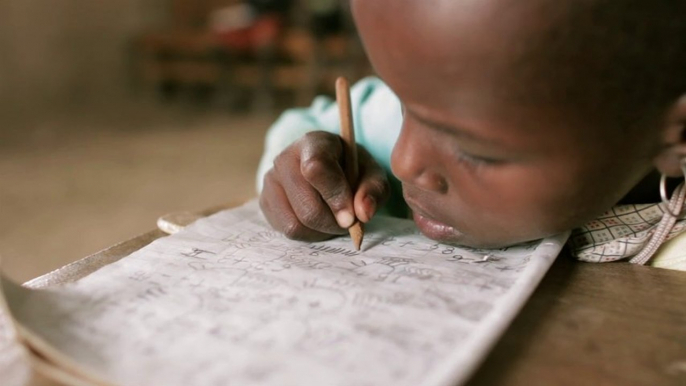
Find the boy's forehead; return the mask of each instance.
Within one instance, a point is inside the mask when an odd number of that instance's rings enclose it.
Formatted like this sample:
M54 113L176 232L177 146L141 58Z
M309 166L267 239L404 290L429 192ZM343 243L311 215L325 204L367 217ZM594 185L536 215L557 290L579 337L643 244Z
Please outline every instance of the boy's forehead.
M512 80L517 74L514 64L520 60L521 49L530 39L532 33L543 26L538 16L542 9L537 6L538 0L519 0L516 7L508 0L441 0L427 1L405 0L353 0L353 8L356 20L370 57L378 73L389 82L399 95L412 94L420 100L432 100L433 107L442 108L441 102L451 103L465 97L479 99L480 95L452 95L467 88L455 85L469 86L489 97L502 91ZM395 83L393 78L403 80ZM440 99L441 89L445 95ZM407 81L413 78L421 81Z
M532 49L546 41L545 34L566 12L561 4L555 9L549 2L538 0L437 0L430 1L401 0L353 0L354 16L371 60L377 72L398 95L408 108L417 107L415 111L422 110L436 122L455 126L484 125L494 127L495 135L516 136L530 134L545 136L555 135L562 139L586 137L590 132L606 140L604 131L595 130L585 122L583 116L578 116L554 103L546 101L547 86L541 86L542 92L529 92L543 79L531 78L544 66ZM513 127L527 131L509 130Z
M570 138L586 138L587 143L631 142L630 132L637 137L651 136L649 126L662 124L664 112L684 90L683 64L686 57L676 36L682 36L685 24L678 19L679 11L686 8L684 1L656 2L631 1L632 7L610 0L549 1L544 0L351 0L355 20L369 57L378 75L392 88L409 110L423 109L430 120L455 125L489 126L515 133L503 127L526 128L528 137L539 128L541 136L563 132Z
M538 30L545 31L545 26L553 21L552 10L562 11L562 6L550 7L539 0L431 0L424 1L407 0L352 0L356 20L360 23L369 24L377 27L367 32L378 33L390 28L394 30L392 34L397 38L401 36L411 42L422 41L427 50L439 48L449 49L451 43L487 43L498 46L509 45L514 39L526 36Z

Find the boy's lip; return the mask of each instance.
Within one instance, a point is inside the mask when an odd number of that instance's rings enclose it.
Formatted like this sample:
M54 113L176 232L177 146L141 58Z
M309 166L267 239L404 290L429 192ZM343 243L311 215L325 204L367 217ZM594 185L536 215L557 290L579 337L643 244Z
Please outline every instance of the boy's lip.
M459 242L463 238L463 234L453 227L437 219L429 213L432 213L419 205L413 200L406 197L406 202L413 212L413 220L423 234L432 239L439 241Z

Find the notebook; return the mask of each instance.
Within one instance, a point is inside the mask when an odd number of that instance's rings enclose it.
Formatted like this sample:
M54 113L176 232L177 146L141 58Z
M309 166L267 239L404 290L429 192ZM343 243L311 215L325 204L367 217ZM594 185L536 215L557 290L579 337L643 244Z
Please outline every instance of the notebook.
M562 235L499 250L483 250L438 243L422 236L412 221L378 216L367 225L362 251L354 250L349 236L311 244L290 240L270 228L254 202L204 218L175 234L157 240L142 249L75 282L46 289L27 289L3 278L2 285L7 309L24 340L51 362L91 383L121 385L456 385L466 381L526 301L560 251L568 235Z

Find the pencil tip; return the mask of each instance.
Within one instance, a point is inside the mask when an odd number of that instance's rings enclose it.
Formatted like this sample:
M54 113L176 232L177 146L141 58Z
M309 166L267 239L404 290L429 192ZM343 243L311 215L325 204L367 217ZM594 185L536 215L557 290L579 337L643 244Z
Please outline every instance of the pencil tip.
M355 246L357 251L361 250L362 240L363 242L364 232L363 223L356 221L349 229L350 236Z

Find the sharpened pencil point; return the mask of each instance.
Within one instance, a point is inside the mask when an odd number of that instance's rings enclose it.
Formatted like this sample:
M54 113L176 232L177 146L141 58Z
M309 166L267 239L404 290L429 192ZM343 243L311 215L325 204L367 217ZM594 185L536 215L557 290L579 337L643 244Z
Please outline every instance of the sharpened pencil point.
M348 230L352 240L356 248L356 250L360 250L364 235L364 225L361 221L356 221Z

